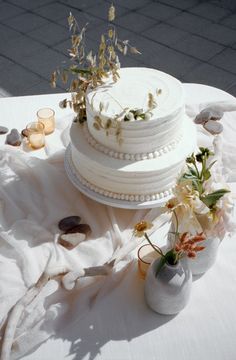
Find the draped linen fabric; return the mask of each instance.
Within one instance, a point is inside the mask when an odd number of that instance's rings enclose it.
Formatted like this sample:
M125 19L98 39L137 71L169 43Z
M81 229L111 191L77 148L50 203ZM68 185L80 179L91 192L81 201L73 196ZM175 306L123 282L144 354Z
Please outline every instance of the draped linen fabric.
M64 151L69 141L68 118L65 126L62 118L52 142L48 141L43 157L39 158L30 153L3 144L0 149L0 325L3 325L12 307L28 288L34 284L47 266L54 273L64 269L79 271L86 267L101 265L113 259L117 259L111 275L79 280L72 291L65 290L57 280L50 280L38 297L25 310L16 330L15 342L12 351L11 359L134 359L200 359L235 359L234 338L236 331L236 314L235 310L236 292L236 264L233 253L236 249L236 236L223 240L216 265L203 277L194 282L191 300L186 309L177 316L161 316L148 309L143 298L143 281L138 277L136 254L138 245L143 241L132 236L134 224L143 219L148 219L154 223L151 238L159 244L164 243L168 227L168 217L159 217L161 209L141 210L126 210L114 208L97 203L80 193L69 181L64 170ZM186 85L187 98L186 111L191 120L203 109L208 106L218 106L222 96L221 109L225 114L221 120L224 128L222 135L222 164L234 196L236 179L236 100L200 86ZM67 250L57 242L59 234L58 221L69 215L80 215L83 223L90 224L93 233L73 250ZM213 136L206 132L201 126L197 126L198 132L198 144L204 146L212 146ZM204 93L209 95L204 101Z

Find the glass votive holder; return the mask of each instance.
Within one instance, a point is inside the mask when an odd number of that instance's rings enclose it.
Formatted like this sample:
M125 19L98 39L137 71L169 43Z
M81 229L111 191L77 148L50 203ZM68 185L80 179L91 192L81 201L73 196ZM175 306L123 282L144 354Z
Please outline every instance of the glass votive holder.
M37 115L38 121L42 123L44 125L44 129L45 135L47 135L53 133L55 129L55 111L50 108L42 108L37 111Z
M31 123L30 123L26 126L27 134L28 145L33 149L39 149L45 146L45 140L44 125L40 122L33 122Z
M150 244L145 244L138 249L138 268L140 276L143 279L145 279L148 269L153 260L157 259L160 256L157 251L156 252Z

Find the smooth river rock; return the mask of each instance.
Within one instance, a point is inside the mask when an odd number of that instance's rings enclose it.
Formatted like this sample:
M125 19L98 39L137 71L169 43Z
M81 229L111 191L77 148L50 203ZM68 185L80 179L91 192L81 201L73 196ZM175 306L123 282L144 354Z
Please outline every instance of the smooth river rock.
M68 216L70 217L63 218L63 219L59 221L58 226L61 231L67 232L71 229L79 225L81 218L78 216Z
M69 250L71 250L75 247L81 242L85 240L86 236L85 234L79 233L75 233L71 234L65 234L61 235L61 236L58 242L63 246Z
M80 233L86 234L85 235L87 236L91 231L91 229L89 225L87 224L80 224L64 232L67 234Z
M8 144L14 146L20 146L21 144L21 136L17 129L12 129L10 133L7 135L6 140L6 144Z
M29 133L27 129L23 129L21 132L21 135L24 137L28 137L28 133Z
M7 127L1 126L0 127L0 135L6 134L9 130Z

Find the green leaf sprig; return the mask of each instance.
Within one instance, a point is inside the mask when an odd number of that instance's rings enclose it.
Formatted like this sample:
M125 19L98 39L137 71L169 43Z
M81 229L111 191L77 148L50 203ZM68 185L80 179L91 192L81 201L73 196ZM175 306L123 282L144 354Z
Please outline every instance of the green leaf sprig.
M210 179L211 175L210 171L212 167L217 161L214 161L207 165L207 161L209 157L215 154L208 149L209 148L199 147L200 152L195 155L194 153L189 157L186 160L188 171L183 174L182 179L191 180L193 188L198 192L200 200L211 210L214 210L216 206L219 199L227 193L230 191L226 189L220 189L211 193L205 194L205 188L206 182Z

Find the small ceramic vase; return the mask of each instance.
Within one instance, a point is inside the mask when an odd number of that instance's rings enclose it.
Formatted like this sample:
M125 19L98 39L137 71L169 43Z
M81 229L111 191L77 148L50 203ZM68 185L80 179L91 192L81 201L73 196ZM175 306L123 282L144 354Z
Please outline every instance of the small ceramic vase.
M189 267L192 271L192 275L199 275L204 273L212 267L215 262L217 257L218 249L220 243L220 239L216 237L217 238L208 238L199 244L200 246L204 246L205 248L201 251L197 253L196 257L192 259L190 257L188 260Z
M160 314L171 315L178 313L185 307L188 302L190 296L192 280L192 275L189 269L187 260L185 259L179 260L176 265L170 265L166 263L164 266L159 269L160 265L160 257L159 259L154 260L150 266L145 281L145 298L148 305L151 309Z
M221 241L219 238L215 237L210 237L205 240L201 242L200 241L197 245L206 247L204 249L198 252L197 253L195 258L188 258L188 264L193 276L201 275L211 268L215 262L217 257L218 249L219 245ZM174 228L173 224L171 224L170 231L167 238L167 247L171 248L173 245L175 237L172 233Z

